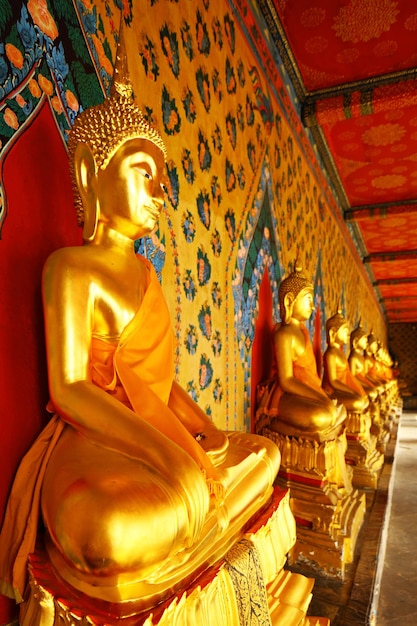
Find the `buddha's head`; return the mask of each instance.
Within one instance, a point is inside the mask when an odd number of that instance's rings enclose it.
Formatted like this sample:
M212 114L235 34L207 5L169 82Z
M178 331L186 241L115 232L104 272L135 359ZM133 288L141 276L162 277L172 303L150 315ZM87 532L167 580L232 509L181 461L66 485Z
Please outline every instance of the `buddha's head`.
M88 220L94 220L96 216L87 216L80 192L81 180L83 174L79 156L81 146L90 152L94 163L94 171L105 170L112 158L126 142L137 139L142 139L156 146L163 156L165 162L167 154L165 144L160 134L146 119L133 98L133 89L129 82L128 72L126 66L126 58L120 56L120 50L116 60L116 66L110 95L102 103L88 108L78 115L68 136L68 149L70 169L74 193L74 199L79 225L84 225L83 233L95 230L85 225ZM92 235L86 235L83 239L89 239Z
M334 345L335 342L339 341L344 344L347 343L348 338L349 334L349 327L348 323L346 319L342 314L341 310L338 309L337 313L332 316L327 320L326 325L327 343L330 345Z
M358 326L351 332L350 339L351 349L356 350L365 350L367 346L368 342L368 338L367 334L360 321L359 320Z
M313 295L314 289L314 285L302 272L302 268L296 263L294 271L289 274L281 283L279 289L279 302L281 319L284 324L289 323L296 300L303 297L306 293Z

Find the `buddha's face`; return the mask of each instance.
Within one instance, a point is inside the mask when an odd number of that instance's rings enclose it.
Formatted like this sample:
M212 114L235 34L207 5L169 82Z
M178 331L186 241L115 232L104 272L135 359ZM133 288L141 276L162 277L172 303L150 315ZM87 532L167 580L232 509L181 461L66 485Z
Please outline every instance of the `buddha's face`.
M337 331L335 335L335 338L337 342L343 345L347 344L349 337L349 328L348 324L343 324Z
M162 209L164 197L163 185L165 178L163 153L156 145L145 139L132 139L124 143L116 152L105 169L98 172L97 195L100 206L100 215L102 220L115 230L133 239L139 238L151 232L156 226Z
M304 321L309 319L311 315L314 310L314 303L313 290L310 288L305 288L297 295L293 303L292 310L292 317L300 321Z
M365 350L367 348L368 340L366 335L362 335L357 341L356 344L357 348L361 350Z

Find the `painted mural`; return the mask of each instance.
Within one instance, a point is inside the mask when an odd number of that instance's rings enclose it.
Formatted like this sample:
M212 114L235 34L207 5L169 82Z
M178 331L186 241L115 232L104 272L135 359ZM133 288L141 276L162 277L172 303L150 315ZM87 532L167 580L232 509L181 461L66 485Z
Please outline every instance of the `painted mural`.
M272 320L279 321L277 286L298 258L316 285L316 312L309 329L319 350L324 348L324 324L340 303L353 327L360 318L384 342L386 332L379 306L344 225L341 214L292 101L288 82L257 10L246 0L89 0L0 0L0 165L42 101L48 99L64 142L74 117L82 109L102 100L109 90L121 18L130 29L129 65L136 98L149 120L158 127L166 140L168 152L167 170L169 183L165 209L158 231L145 241L137 242L138 251L152 259L158 271L170 309L177 340L176 369L178 380L222 428L250 430L250 388L251 354L262 278L267 268L273 303ZM7 220L7 190L1 189L1 224Z

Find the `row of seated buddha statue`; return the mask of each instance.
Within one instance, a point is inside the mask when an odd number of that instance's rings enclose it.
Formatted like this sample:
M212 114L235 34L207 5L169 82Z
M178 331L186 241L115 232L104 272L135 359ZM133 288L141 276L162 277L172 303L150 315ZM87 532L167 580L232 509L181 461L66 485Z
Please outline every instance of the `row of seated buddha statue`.
M314 580L285 570L287 554L295 544L295 519L290 507L288 491L273 487L280 464L280 450L270 439L254 434L221 432L174 379L174 338L162 290L152 264L134 252L134 242L155 229L164 201L166 147L159 133L151 127L133 99L124 56L119 50L111 95L103 103L79 113L69 134L68 149L79 221L83 231L83 245L58 249L48 258L42 276L51 419L20 464L12 489L0 537L0 591L20 603L20 626L57 626L62 623L135 626L195 626L239 626L256 610L260 623L289 626L328 625L328 619L306 617Z
M389 354L376 339L372 332L368 335L359 321L358 326L353 330L350 336L350 351L348 359L350 369L353 375L359 382L366 393L369 401L369 411L371 419L371 432L376 438L376 448L385 455L387 445L390 439L393 427L398 421L402 408L402 401L398 381L398 373Z
M347 441L346 462L352 466L353 474L352 479L353 485L359 488L376 488L383 465L385 448L390 435L390 430L386 429L382 419L383 413L379 409L385 393L385 386L382 380L372 380L367 371L368 360L364 351L361 356L356 339L359 335L363 344L368 339L360 324L352 334L351 344L352 348L348 358L344 351L349 339L349 324L339 310L338 312L326 321L327 346L323 356L323 364L324 368L322 386L329 396L336 399L345 406L347 415L345 424ZM358 370L362 361L363 374L359 379ZM373 407L371 416L371 402Z
M281 321L274 326L272 339L274 360L274 371L272 376L258 385L256 397L255 431L275 441L281 452L281 464L277 483L290 489L291 505L298 524L297 541L291 555L292 561L306 561L330 573L343 577L346 565L352 562L358 534L364 520L366 505L364 488L375 488L384 462L383 447L387 437L385 424L382 420L381 406L385 400L388 381L372 378L369 355L365 352L367 336L360 326L352 334L352 349L348 359L344 351L349 338L348 322L339 311L326 322L328 346L323 356L324 371L323 382L318 374L316 360L306 323L314 310L313 303L314 286L303 273L301 267L297 266L279 285L279 301ZM371 418L370 405L375 408Z

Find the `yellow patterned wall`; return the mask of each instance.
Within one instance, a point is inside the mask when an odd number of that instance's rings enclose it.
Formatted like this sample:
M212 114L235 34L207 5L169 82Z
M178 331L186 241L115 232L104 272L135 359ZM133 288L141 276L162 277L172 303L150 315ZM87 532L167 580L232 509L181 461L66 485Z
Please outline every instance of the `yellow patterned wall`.
M316 276L320 258L325 317L332 315L340 302L352 326L359 320L385 343L386 336L385 324L369 282L349 238L338 208L289 99L287 89L279 76L271 83L271 74L277 76L277 67L270 67L267 73L252 41L254 31L247 31L251 7L240 1L238 13L225 0L133 0L131 7L125 1L125 14L134 37L129 52L129 65L134 68L135 89L139 103L159 128L167 143L170 185L165 214L153 242L166 253L162 274L162 285L168 301L178 342L176 360L178 379L210 414L219 426L231 429L248 427L247 408L251 345L241 345L246 340L236 329L242 310L235 303L243 278L241 269L265 236L278 242L275 251L281 276L293 264L297 254L311 278ZM117 10L111 2L95 0L89 7L95 5L103 25L103 39L108 38L114 56L114 43L110 35L119 19ZM274 218L261 233L257 232L258 216L266 192ZM253 271L261 274L268 261L259 249ZM242 312L254 320L257 314L255 289L253 308Z

